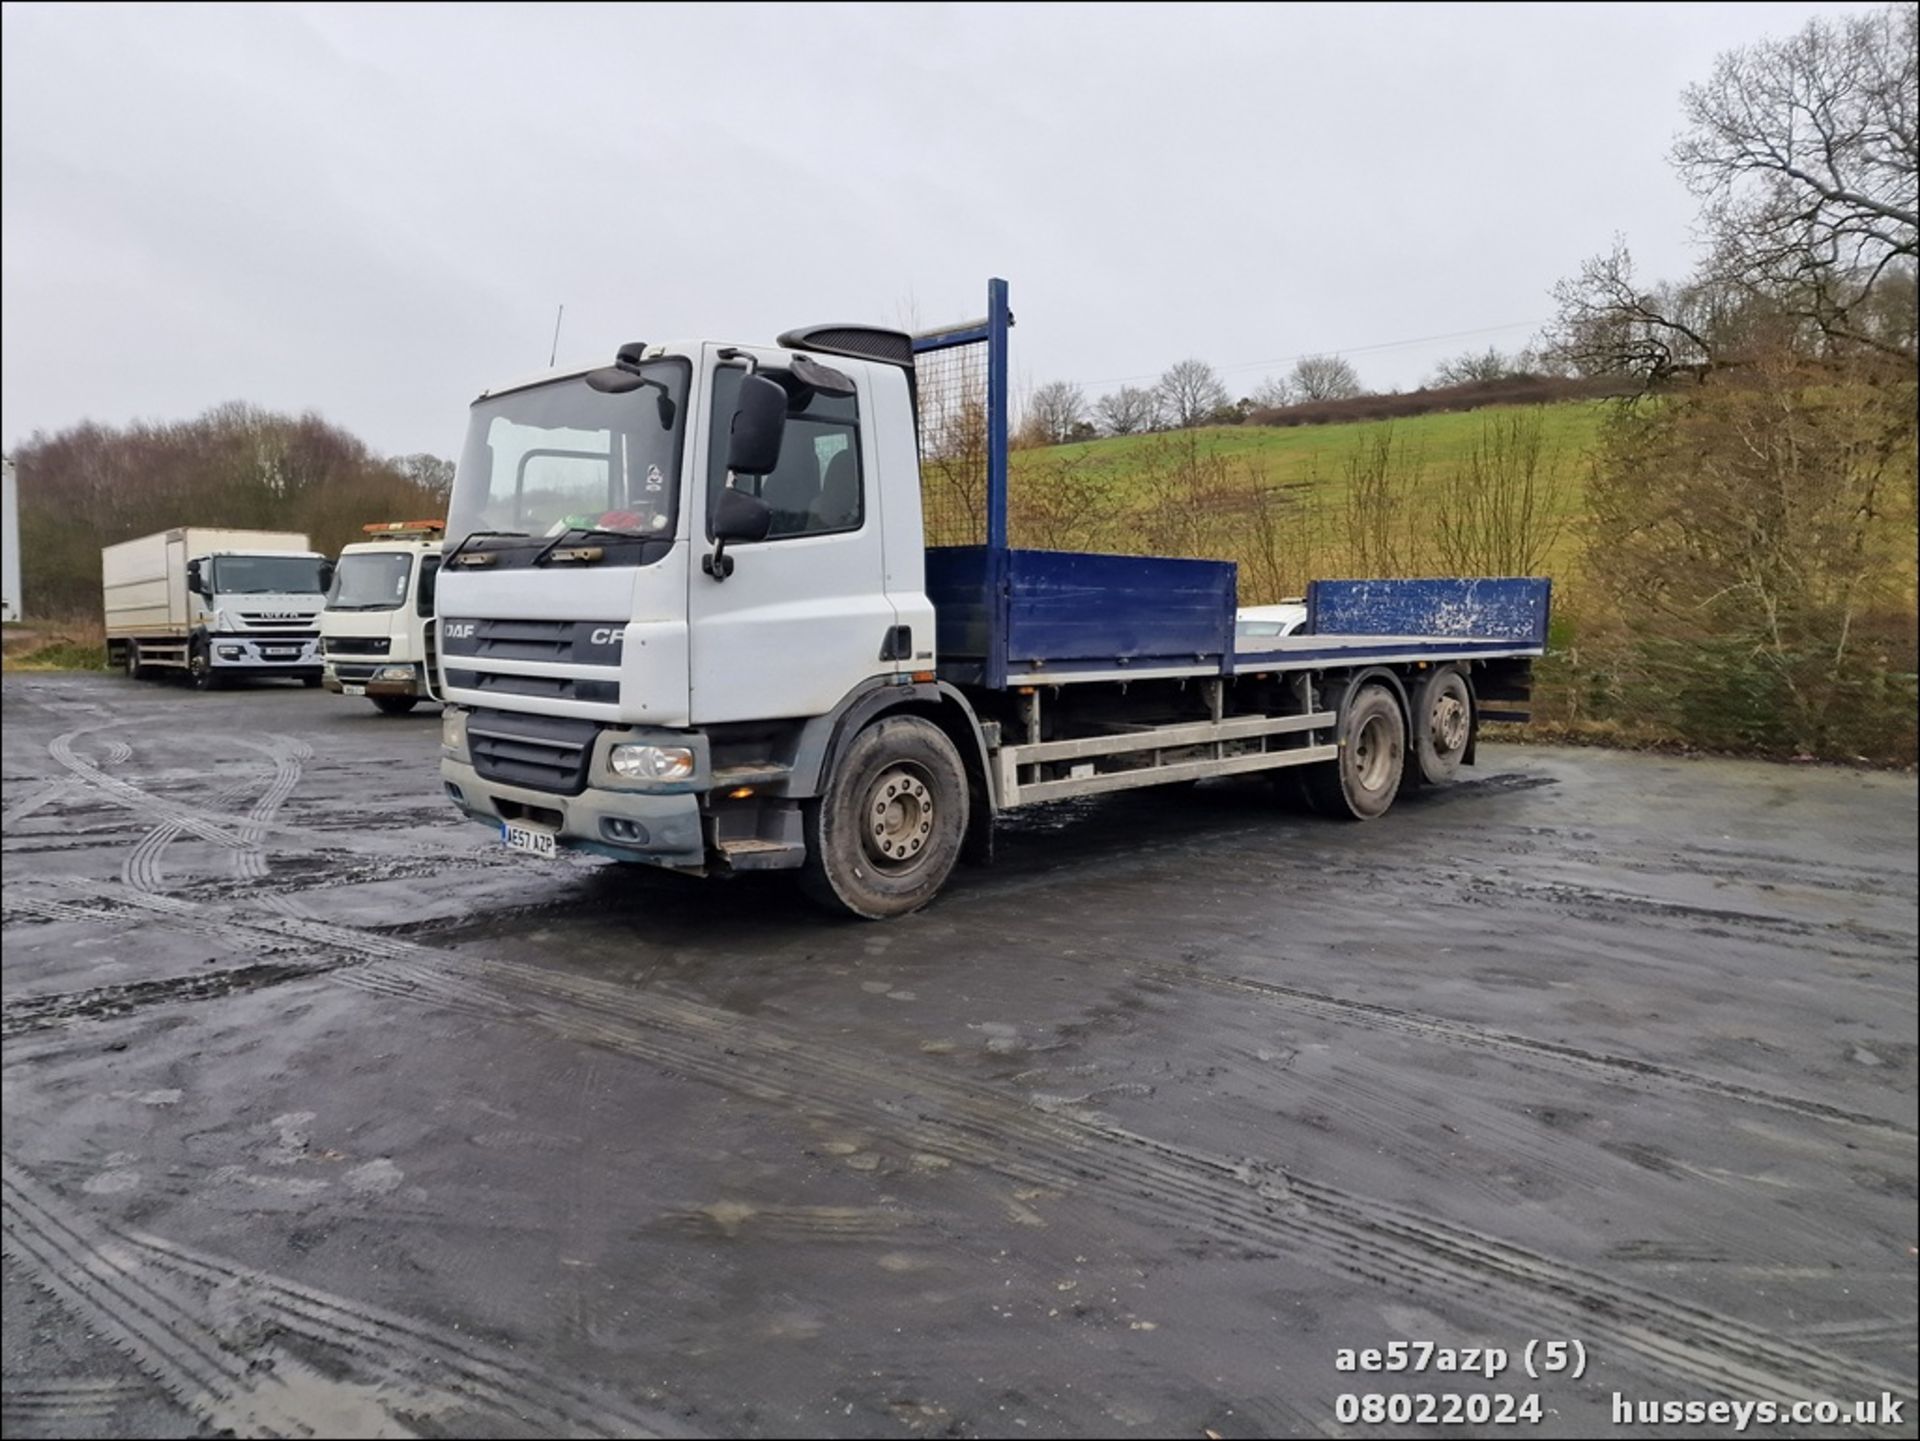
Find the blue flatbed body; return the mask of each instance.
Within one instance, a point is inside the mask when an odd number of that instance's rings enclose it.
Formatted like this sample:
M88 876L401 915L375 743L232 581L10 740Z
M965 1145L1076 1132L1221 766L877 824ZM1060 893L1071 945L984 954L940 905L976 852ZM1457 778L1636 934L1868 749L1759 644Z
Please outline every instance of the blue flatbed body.
M1243 674L1352 664L1540 655L1545 650L1551 582L1534 577L1315 581L1307 591L1308 621L1300 634L1236 645L1237 569L1232 562L974 546L933 548L926 551L926 590L936 609L938 662L944 679L992 688L1035 684Z

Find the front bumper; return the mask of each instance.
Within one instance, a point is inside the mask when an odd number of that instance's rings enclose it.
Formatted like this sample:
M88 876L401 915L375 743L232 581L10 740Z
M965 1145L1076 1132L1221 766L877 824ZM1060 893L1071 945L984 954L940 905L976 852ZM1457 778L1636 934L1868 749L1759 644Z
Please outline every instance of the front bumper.
M378 658L365 660L336 659L327 661L323 677L324 688L335 693L343 693L347 686L360 687L355 693L372 697L387 696L424 698L429 695L421 666L416 663L390 662Z
M322 665L321 643L318 637L268 637L229 633L213 633L208 636L206 646L209 664L216 670L237 670L277 672L319 672Z
M578 795L564 796L481 777L470 762L443 755L440 771L450 800L473 821L497 827L508 820L554 831L561 846L624 861L641 862L681 869L703 869L706 859L700 796L692 793L666 794L600 789L590 785Z

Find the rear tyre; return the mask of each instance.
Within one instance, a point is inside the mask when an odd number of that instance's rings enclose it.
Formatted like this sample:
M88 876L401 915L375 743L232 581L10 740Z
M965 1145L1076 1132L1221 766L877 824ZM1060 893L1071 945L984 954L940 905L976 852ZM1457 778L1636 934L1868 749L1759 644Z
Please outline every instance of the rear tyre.
M1412 764L1406 767L1408 781L1440 786L1455 780L1472 740L1475 719L1472 691L1465 676L1457 668L1446 667L1431 673L1413 695L1411 706L1413 715Z
M126 643L124 654L125 675L131 680L140 681L147 679L152 674L151 669L140 660L138 642L130 640Z
M894 715L856 734L836 764L825 794L805 807L807 858L800 877L803 890L817 904L834 913L876 920L907 914L931 902L951 873L967 830L968 792L963 764L951 740L936 725L919 717Z
M1384 685L1366 684L1349 693L1337 724L1338 756L1334 761L1313 766L1304 781L1315 812L1339 819L1370 820L1388 811L1400 786L1406 758L1406 727L1395 695Z
M376 696L371 698L373 703L380 712L387 715L405 715L412 711L418 703L417 698L409 696Z

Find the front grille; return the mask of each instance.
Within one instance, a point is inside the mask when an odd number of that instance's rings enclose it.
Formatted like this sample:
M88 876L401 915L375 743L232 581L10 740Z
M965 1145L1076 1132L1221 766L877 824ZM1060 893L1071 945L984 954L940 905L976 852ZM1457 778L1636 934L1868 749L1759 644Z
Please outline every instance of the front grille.
M323 641L324 651L328 656L347 655L368 655L385 656L390 652L391 637L328 637Z
M469 750L476 773L487 779L562 795L578 795L584 788L598 726L597 722L492 710L474 710L466 721Z
M620 664L625 622L447 618L439 621L441 650L448 657L602 665L612 667Z
M317 617L310 615L298 615L282 613L257 613L237 612L238 619L249 631L279 634L296 634L303 637L314 637L318 635Z
M449 687L504 695L525 696L610 704L619 702L619 685L617 681L579 679L565 676L546 676L484 672L467 669L447 668L445 681Z

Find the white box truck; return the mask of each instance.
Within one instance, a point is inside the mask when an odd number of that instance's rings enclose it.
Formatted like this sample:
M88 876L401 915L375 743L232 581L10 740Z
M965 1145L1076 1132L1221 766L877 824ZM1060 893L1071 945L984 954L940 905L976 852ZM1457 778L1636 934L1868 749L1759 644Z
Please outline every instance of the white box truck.
M406 715L423 699L438 699L434 686L434 597L444 520L368 523L362 531L375 538L343 548L320 620L326 688L333 693L364 697L386 715Z
M301 533L182 527L105 547L102 552L103 605L109 660L138 680L164 670L183 671L203 690L246 676L288 676L317 687L323 674L317 623L332 568Z

